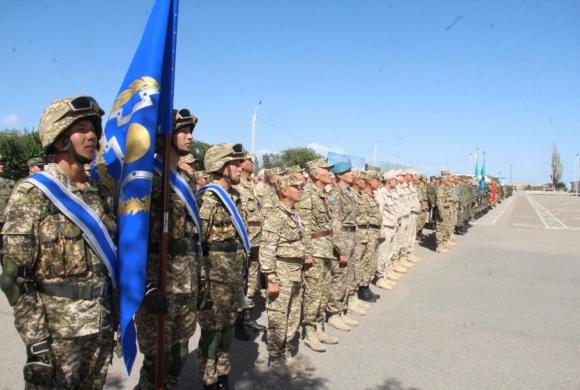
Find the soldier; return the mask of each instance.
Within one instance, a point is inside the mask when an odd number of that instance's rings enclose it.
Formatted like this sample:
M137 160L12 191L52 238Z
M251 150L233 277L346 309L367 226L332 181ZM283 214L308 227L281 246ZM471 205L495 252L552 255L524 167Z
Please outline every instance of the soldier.
M197 315L199 266L197 238L196 216L190 215L184 198L173 185L169 197L168 244L166 275L167 279L166 294L162 296L159 289L160 234L163 222L162 197L162 184L161 175L156 171L153 176L151 200L146 292L144 300L135 317L139 348L144 356L140 373L138 389L151 389L155 387L158 322L158 315L162 310L165 314L164 344L167 368L164 379L164 389L178 389L180 375L188 355L188 341L194 335ZM192 186L186 173L179 168L179 159L188 154L197 118L186 109L174 110L174 123L169 156L169 163L178 180L183 180L187 185Z
M11 194L12 190L14 186L14 181L9 179L2 177L4 173L4 166L5 160L3 155L0 155L0 230L4 224L5 218L5 209Z
M44 170L44 162L43 158L39 157L35 157L33 158L32 158L27 161L27 165L29 170L29 175L40 172Z
M417 228L416 235L418 240L422 240L426 238L422 231L428 221L429 213L428 187L427 180L427 176L421 175L415 183L418 192L420 203L420 213L417 222Z
M385 239L381 234L381 227L382 217L379 205L375 198L375 193L380 184L380 175L378 171L372 170L366 171L367 179L367 183L363 194L367 203L367 209L369 213L367 235L368 233L368 240L367 247L362 259L362 274L359 283L359 298L369 297L374 297L376 301L380 296L372 291L369 286L371 282L374 278L377 267L377 247L379 243Z
M305 170L298 165L296 165L288 168L287 169L287 173L293 176L302 183L305 184L306 182Z
M209 174L205 171L197 171L194 173L195 185L196 189L198 190L202 187L209 183L211 179L211 175Z
M353 276L352 263L354 256L354 252L356 228L356 202L351 187L353 180L350 162L339 162L330 170L335 174L337 183L332 189L329 195L329 207L331 211L331 224L333 232L333 240L335 249L338 255L338 260L331 263L331 290L327 311L329 324L340 331L350 331L352 326L357 326L359 322L347 316L345 312L347 308L348 287Z
M213 304L209 307L199 311L199 321L201 329L198 362L200 379L206 388L228 388L228 381L231 368L229 354L234 332L234 325L243 296L244 278L247 269L246 258L250 249L249 240L240 212L241 208L240 194L233 186L240 183L241 171L241 162L247 158L241 144L226 144L215 145L208 149L204 158L205 169L215 177L212 183L201 189L207 189L201 196L200 216L202 223L202 238L209 282L209 291Z
M251 178L254 168L253 156L246 152L244 158L241 163L241 173L240 184L233 186L240 193L242 208L252 246L248 259L248 278L246 288L245 304L236 324L236 332L240 339L248 340L249 336L242 329L246 329L258 332L266 330L264 326L258 324L252 319L251 312L255 307L255 297L259 289L259 250L261 241L262 225L262 221L263 217L260 202L256 193L254 184Z
M287 170L279 167L268 169L265 170L265 177L266 181L262 184L257 186L256 190L261 200L262 204L262 208L264 212L268 209L275 206L278 201L278 197L274 185L277 180L283 175L287 174Z
M296 372L306 370L303 362L293 358L292 343L297 334L300 321L302 300L302 286L303 268L312 265L312 256L304 260L303 229L302 224L294 206L300 199L302 182L291 174L280 178L275 184L280 200L264 217L263 239L260 255L260 266L268 281L268 321L267 346L270 362L274 373L287 379L292 379L297 376Z
M328 195L325 190L326 186L330 184L332 175L330 171L333 165L329 164L323 159L317 159L306 162L312 183L303 193L300 202L295 205L304 226L303 240L305 248L305 259L312 259L313 265L305 270L304 277L304 284L303 321L305 333L304 342L308 347L317 352L325 352L326 348L321 344L338 344L338 339L324 332L324 317L329 298L331 278L331 263L335 261L332 238L333 232L330 223L330 212L328 206Z
M195 171L196 173L196 169L195 165L197 161L191 153L189 153L185 155L180 157L179 161L178 166L182 171L186 173L192 178L193 178Z
M113 291L115 248L112 239L116 232L116 221L113 209L113 199L104 188L85 175L83 165L95 159L99 139L102 133L101 117L104 113L92 97L81 96L56 100L48 106L42 115L39 126L39 136L45 153L54 157L54 163L49 164L45 172L39 173L19 183L10 200L2 233L4 242L4 263L0 284L14 310L15 326L26 346L27 362L24 367L25 388L31 389L101 389L104 385L113 350ZM108 256L92 249L100 245L106 247ZM96 228L90 229L78 221L93 223ZM81 205L80 209L68 207L72 202ZM97 234L101 239L88 238L89 233Z
M375 198L378 204L381 215L381 235L384 239L379 244L377 251L377 256L376 285L383 289L389 290L393 288L400 276L392 269L396 246L396 235L398 226L397 196L395 191L396 181L395 170L390 170L383 174L383 185L376 193Z
M439 253L446 253L448 248L453 244L449 241L454 225L453 219L454 193L450 187L451 175L449 171L445 170L441 172L441 179L440 183L436 188L436 206L438 211L437 214L438 219L436 225L436 251Z
M417 180L417 174L415 170L410 168L405 171L405 175L407 199L410 205L409 225L408 229L404 261L405 266L412 266L421 259L413 254L416 241L417 221L418 217L421 213L421 208L420 195L415 184Z
M399 226L397 230L396 241L396 252L394 256L394 265L392 269L396 271L396 272L405 273L413 264L406 261L406 254L407 256L412 207L411 200L411 192L407 185L406 170L396 170L397 185L395 187L395 191L397 195L397 205Z

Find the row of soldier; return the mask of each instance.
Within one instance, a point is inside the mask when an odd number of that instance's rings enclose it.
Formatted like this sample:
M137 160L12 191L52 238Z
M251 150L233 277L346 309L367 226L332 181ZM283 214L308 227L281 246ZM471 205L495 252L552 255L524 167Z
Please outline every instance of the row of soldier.
M256 185L252 179L253 159L239 144L219 144L208 149L204 157L205 172L192 172L192 158L188 155L197 118L186 109L175 110L169 161L180 181L184 180L198 193L200 232L183 198L174 188L170 195L167 286L165 295L159 291L158 274L161 222L161 176L153 174L150 212L151 216L145 297L135 318L139 348L143 356L138 388L154 388L158 313L166 313L165 345L166 367L164 388L176 388L189 351L187 347L198 322L201 330L198 351L199 378L206 389L229 389L230 349L234 334L247 339L246 331L260 331L264 328L254 321L255 302L260 293L259 274L265 275L268 318L267 341L271 367L275 373L291 380L305 367L295 350L299 328L304 325L304 344L319 353L340 340L326 332L327 324L341 331L349 331L359 323L351 314L363 316L380 296L368 287L373 283L386 291L393 288L402 274L419 260L413 253L416 233L421 231L429 208L415 186L420 181L413 170L391 171L381 175L376 171L355 171L348 162L332 165L321 159L306 163L307 175L301 167L267 170L265 181ZM50 161L42 174L36 174L16 184L4 213L2 274L0 284L14 310L15 324L28 353L23 375L28 388L103 388L112 355L117 297L105 259L87 241L87 233L51 188L54 184L63 197L73 199L99 221L105 234L115 241L117 226L112 194L86 174L84 167L95 159L102 133L101 117L104 113L93 98L85 96L55 100L42 114L38 131L42 146ZM442 175L441 185L435 187L436 219L438 251L453 244L453 229L449 227L458 200L448 188L447 173ZM252 245L249 251L235 220L240 214ZM202 244L202 254L196 250L198 238Z

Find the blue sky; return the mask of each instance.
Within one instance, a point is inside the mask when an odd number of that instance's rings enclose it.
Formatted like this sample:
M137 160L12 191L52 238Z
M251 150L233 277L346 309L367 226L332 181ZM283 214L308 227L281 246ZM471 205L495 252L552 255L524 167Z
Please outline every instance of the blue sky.
M580 148L580 3L573 1L337 1L204 1L182 0L180 9L175 100L176 107L189 107L201 118L194 137L210 143L241 142L250 147L251 115L258 101L263 100L257 123L257 150L261 152L308 145L320 151L332 150L362 156L372 162L376 143L379 160L408 164L430 174L444 167L460 173L473 171L470 155L478 147L487 152L487 173L508 177L512 166L513 181L545 182L549 180L551 147L556 142L562 158L565 182L572 179L573 161ZM44 107L58 97L90 94L109 110L139 41L153 0L111 1L36 0L27 2L4 0L0 4L0 43L1 61L0 128L34 128Z

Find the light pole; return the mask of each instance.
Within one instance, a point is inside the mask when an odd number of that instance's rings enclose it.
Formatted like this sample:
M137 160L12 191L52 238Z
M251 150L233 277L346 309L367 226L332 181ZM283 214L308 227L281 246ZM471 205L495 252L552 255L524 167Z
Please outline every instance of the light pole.
M579 190L579 185L580 177L580 154L578 153L576 154L575 165L575 172L574 176L575 176L574 180L576 196L578 196Z
M256 130L257 110L261 107L262 101L261 99L256 106L253 112L252 119L252 123L251 144L251 152L253 156L253 158L255 158L256 146Z

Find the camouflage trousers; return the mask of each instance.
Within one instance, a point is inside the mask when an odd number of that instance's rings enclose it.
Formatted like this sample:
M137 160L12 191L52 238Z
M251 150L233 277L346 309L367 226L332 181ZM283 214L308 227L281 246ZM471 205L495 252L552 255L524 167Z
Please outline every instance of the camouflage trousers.
M395 253L396 245L395 238L396 240L397 227L386 227L382 229L385 240L380 243L377 248L377 261L376 276L378 279L386 277L387 274L392 264L392 260Z
M315 257L313 265L304 271L303 290L303 322L305 326L314 326L324 320L324 314L329 300L331 280L331 263L335 260Z
M416 228L418 216L415 212L411 212L408 219L408 226L406 234L407 234L405 245L406 251L405 249L405 254L409 254L413 252L416 241L416 234L417 228Z
M397 255L395 258L397 261L399 257L403 257L407 252L408 238L409 237L410 215L401 217L399 224L399 227L396 234L396 247Z
M279 284L280 292L276 297L268 299L267 310L268 316L267 349L271 359L278 359L285 355L286 352L290 350L290 344L297 334L302 310L302 270L303 264L300 262L294 262L277 260L276 265L276 272L279 279Z
M376 272L377 266L377 250L379 242L379 230L370 228L369 231L369 241L365 253L363 257L363 267L362 280L359 281L359 286L368 286L374 277Z
M436 239L436 243L437 247L438 247L448 240L449 227L451 219L451 214L448 208L440 208L438 213L439 217L436 223L436 234L435 232Z
M259 246L255 247L252 247L248 258L248 275L247 290L246 294L247 304L249 308L253 308L255 305L255 297L259 290Z
M51 349L55 359L56 371L56 384L51 389L103 389L106 381L107 372L112 359L113 347L113 332L110 328L93 335L62 339L64 338L52 338ZM43 386L33 385L26 383L25 388L33 390L48 389L48 387Z
M451 238L454 234L454 231L456 223L458 216L459 208L457 202L450 207L450 214L449 221L447 227L448 227L447 232L447 239Z
M369 244L368 239L368 229L357 228L355 236L355 241L354 254L351 260L352 264L352 277L348 286L348 293L351 294L357 290L359 285L363 282L365 271L365 265L364 263Z
M424 227L428 221L429 217L429 213L427 212L421 212L418 217L417 219L416 232L417 233L421 232Z
M355 234L353 231L352 234L346 235L341 244L345 246L345 255L348 259L348 265L340 267L338 259L331 261L331 282L329 302L326 310L330 315L340 313L346 308L346 300L349 292L348 287L352 285L352 280L354 276L354 269L353 265L355 261L354 249L355 247Z
M195 333L197 313L197 293L192 294L167 294L167 312L165 316L164 347L166 358L166 376L164 380L166 389L173 389L178 387L178 380L185 360L182 355L187 356L187 348L189 340ZM135 322L137 330L137 338L140 350L144 356L143 365L140 372L139 388L143 390L155 388L155 370L157 347L158 314L151 311L143 304L135 316Z

